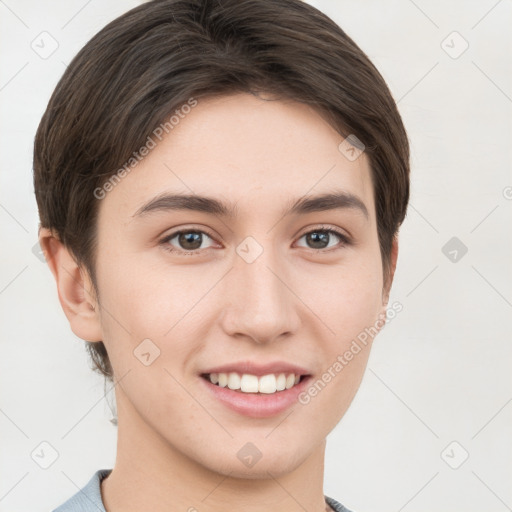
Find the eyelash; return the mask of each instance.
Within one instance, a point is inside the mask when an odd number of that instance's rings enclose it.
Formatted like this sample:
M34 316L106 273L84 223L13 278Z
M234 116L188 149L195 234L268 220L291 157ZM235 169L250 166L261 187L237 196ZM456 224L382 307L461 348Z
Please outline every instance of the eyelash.
M175 254L186 256L192 256L199 255L211 248L207 248L203 250L199 249L192 251L179 250L172 247L169 242L177 236L184 233L198 233L205 234L214 241L214 237L206 231L192 228L187 228L176 231L167 236L160 241L160 243L166 251ZM350 239L344 234L333 228L322 226L309 231L301 235L299 238L300 239L309 234L314 233L324 233L333 234L338 237L341 241L338 247L327 249L309 249L313 251L328 253L334 252L352 244Z

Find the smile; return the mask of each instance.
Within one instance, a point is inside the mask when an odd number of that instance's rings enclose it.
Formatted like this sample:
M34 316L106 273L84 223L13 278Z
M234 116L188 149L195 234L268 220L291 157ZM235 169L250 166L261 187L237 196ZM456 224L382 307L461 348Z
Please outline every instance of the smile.
M235 372L223 373L217 373L203 374L202 376L213 384L220 387L226 387L234 391L238 391L242 393L253 393L272 394L284 391L292 388L301 381L301 375L292 373L280 373L276 374L270 373L259 377L255 375L246 373L242 374Z

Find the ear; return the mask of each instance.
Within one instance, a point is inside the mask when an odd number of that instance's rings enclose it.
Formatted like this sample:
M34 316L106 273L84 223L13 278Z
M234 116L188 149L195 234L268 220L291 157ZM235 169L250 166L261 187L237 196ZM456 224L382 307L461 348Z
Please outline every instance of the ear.
M99 341L103 340L99 311L99 304L96 298L90 277L86 271L78 266L74 258L68 249L49 229L41 227L39 231L39 243L52 273L56 281L59 300L63 310L70 324L71 330L80 338L87 341Z
M398 234L393 237L390 258L389 269L388 273L385 277L383 288L383 304L385 308L388 303L391 288L395 273L397 263L398 253Z
M398 255L398 234L393 238L390 257L389 268L388 272L384 279L382 297L382 307L379 314L378 324L376 324L379 331L385 325L387 317L387 307L389 300L390 291L394 276L395 273Z

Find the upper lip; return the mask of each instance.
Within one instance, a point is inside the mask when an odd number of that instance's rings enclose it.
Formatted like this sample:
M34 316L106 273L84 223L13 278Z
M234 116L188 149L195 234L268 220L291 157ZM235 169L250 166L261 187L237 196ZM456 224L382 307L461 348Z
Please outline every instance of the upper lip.
M211 368L201 373L203 374L220 373L228 373L249 374L257 376L261 376L269 374L278 374L282 373L286 374L307 375L310 373L305 369L297 365L282 361L278 361L261 364L249 361L241 361L239 362L229 363Z

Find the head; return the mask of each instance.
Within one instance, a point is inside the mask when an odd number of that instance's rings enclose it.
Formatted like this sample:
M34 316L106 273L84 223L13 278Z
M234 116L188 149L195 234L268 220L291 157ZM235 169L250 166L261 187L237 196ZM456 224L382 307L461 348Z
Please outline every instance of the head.
M398 254L398 230L405 217L409 194L409 147L402 121L386 84L368 58L336 24L313 7L298 0L223 0L161 0L145 3L113 21L89 41L71 63L56 87L37 131L34 150L34 185L41 221L40 242L57 282L60 301L75 334L86 341L94 368L110 380L124 378L117 388L129 410L176 449L204 466L229 473L236 461L232 455L248 440L273 457L258 467L279 473L299 464L321 443L347 410L364 373L373 335L355 351L352 344L365 329L382 327ZM310 380L294 412L270 437L265 436L277 418L240 415L205 394L208 414L190 396L203 396L206 372L228 363L250 361L260 364L284 360L301 368ZM310 393L308 389L327 372L332 376L320 391ZM217 447L206 442L213 429L222 440ZM237 464L239 474L255 476L257 472ZM353 356L344 364L337 358L352 349ZM300 432L292 428L297 421L306 426Z

